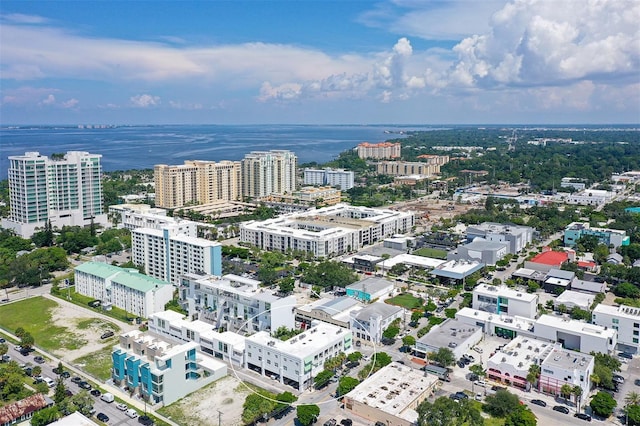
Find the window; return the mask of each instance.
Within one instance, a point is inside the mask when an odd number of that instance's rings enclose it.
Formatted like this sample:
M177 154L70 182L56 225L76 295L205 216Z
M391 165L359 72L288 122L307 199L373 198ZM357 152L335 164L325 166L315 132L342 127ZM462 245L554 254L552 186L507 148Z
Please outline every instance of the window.
M638 338L634 338L632 339L633 343L639 343L639 339Z
M640 323L634 323L633 326L635 328L640 328Z
M619 324L619 319L613 318L612 321L613 324Z
M258 361L262 361L262 357L260 356L258 356Z
M639 331L638 330L634 330L633 333L634 336L638 336L639 335Z

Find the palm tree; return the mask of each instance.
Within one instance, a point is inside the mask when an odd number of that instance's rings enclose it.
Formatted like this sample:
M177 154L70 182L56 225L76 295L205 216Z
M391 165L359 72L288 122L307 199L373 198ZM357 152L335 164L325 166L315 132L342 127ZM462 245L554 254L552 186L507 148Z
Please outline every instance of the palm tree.
M592 374L590 378L593 385L593 387L597 387L600 383L601 382L600 378L596 373Z
M537 382L541 372L541 368L539 365L535 364L531 364L529 368L529 371L526 378L529 383L530 383L533 388Z
M562 385L560 389L560 393L566 400L571 394L573 389L572 389L571 385L565 383L565 384Z
M572 394L575 396L576 400L576 412L580 411L580 402L583 391L581 387L577 385L575 385L572 389Z
M626 405L640 405L640 393L633 391L631 391L626 395L624 400Z

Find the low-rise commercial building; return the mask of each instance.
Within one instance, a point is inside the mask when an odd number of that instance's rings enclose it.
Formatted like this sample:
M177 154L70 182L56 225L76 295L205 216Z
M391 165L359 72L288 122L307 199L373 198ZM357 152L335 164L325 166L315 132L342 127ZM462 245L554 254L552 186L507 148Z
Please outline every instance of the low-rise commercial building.
M318 321L303 333L284 341L272 337L268 332L262 331L246 338L245 345L245 368L249 368L263 375L300 390L310 388L313 384L313 378L324 369L324 364L327 359L334 357L342 352L349 353L353 350L352 333L346 329Z
M400 307L378 302L367 306L360 310L350 312L350 327L355 339L368 344L377 344L381 341L383 332L397 319L404 320L404 309Z
M197 352L198 343L192 342L175 345L135 330L120 336L119 344L114 347L112 354L112 377L114 384L148 399L153 404L168 405L201 388L227 375L227 366L221 362Z
M494 313L500 315L519 316L529 318L537 318L538 295L512 289L506 286L495 286L487 284L480 284L475 287L473 291L472 308Z
M537 386L538 391L558 395L563 385L578 386L582 389L582 395L588 395L591 387L590 379L594 368L594 357L587 354L564 349L560 343L544 341L532 337L518 336L487 360L487 376L491 379L528 391L533 386ZM527 381L530 365L540 365L540 375L536 383L531 383Z
M441 348L447 348L451 350L456 358L459 358L466 353L482 339L483 331L482 327L475 325L471 325L463 321L449 318L442 323L435 326L425 335L417 340L414 349L417 354L425 356L429 353L438 351Z
M384 298L391 294L394 289L394 283L384 278L367 278L349 285L346 288L346 292L347 296L356 298L361 301L370 302L375 299Z
M592 293L585 293L577 291L570 290L566 290L558 296L555 300L554 305L557 310L560 305L564 305L564 306L568 312L576 308L584 310L589 310L595 299L595 295Z
M173 299L173 286L166 282L140 273L135 269L127 269L100 262L87 262L76 266L74 273L75 290L78 293L101 301L103 308L109 309L112 305L145 319L155 312L163 311L166 304Z
M541 315L535 323L535 336L539 338L561 343L564 348L579 351L583 353L600 352L606 354L610 354L615 350L617 343L617 330L566 318L549 315Z
M508 244L501 242L492 242L479 237L477 237L472 242L459 246L454 250L447 254L447 260L457 260L476 261L488 265L494 265L508 254Z
M378 371L361 383L344 397L343 401L346 411L372 422L380 422L385 425L402 426L413 426L417 424L418 416L416 409L420 403L435 393L437 389L438 377L426 374L396 362L392 362Z
M607 288L607 282L598 282L578 279L576 276L572 281L570 286L572 290L584 292L588 292L597 294L598 293L605 293Z
M561 200L568 204L582 205L593 206L599 206L604 204L612 200L614 193L609 191L588 189L586 190L560 197Z
M616 248L623 246L629 245L630 241L630 237L626 235L625 230L620 230L603 228L591 227L589 223L585 222L573 222L566 227L564 233L564 245L570 247L575 247L580 238L591 236L597 238L599 244L603 244L607 246L612 246Z
M525 261L524 268L530 269L543 272L547 272L553 268L560 268L563 264L569 260L569 253L562 251L552 251L549 247L545 247L542 252L532 258L531 260Z
M618 350L628 353L637 354L640 348L640 308L623 305L615 306L600 304L595 307L592 313L592 322L597 325L615 330L617 333Z
M467 227L466 231L467 241L470 242L477 238L482 238L489 241L496 242L502 242L507 244L508 253L513 254L518 253L532 243L534 229L530 227L511 224L504 224L489 222L484 223Z
M295 329L309 329L314 321L320 321L344 328L350 328L351 312L357 312L363 309L363 304L351 297L345 296L332 299L328 298L323 298L308 304L301 306L295 307Z
M443 263L436 267L431 271L431 275L444 279L460 281L477 271L481 270L485 266L484 263L475 261L459 260L448 260L447 262Z
M232 274L228 274L220 277L196 274L184 274L180 286L180 297L181 301L189 313L190 318L197 319L208 322L217 328L251 334L261 330L274 331L282 326L290 329L294 327L294 309L297 303L294 295L282 295L276 290L261 287L259 281Z

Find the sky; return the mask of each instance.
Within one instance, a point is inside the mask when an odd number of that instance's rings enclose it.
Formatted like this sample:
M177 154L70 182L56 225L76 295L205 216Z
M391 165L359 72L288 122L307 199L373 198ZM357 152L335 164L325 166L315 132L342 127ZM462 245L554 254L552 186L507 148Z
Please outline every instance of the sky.
M21 1L3 0L0 4L0 125L23 124L558 124L640 124L640 0L396 0L148 1Z

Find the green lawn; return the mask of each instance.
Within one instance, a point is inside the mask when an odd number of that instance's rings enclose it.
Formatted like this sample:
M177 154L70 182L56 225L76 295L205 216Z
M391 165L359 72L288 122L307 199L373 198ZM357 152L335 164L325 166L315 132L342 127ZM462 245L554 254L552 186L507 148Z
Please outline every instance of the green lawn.
M405 293L386 300L386 303L394 305L403 307L407 309L413 309L421 307L423 303L423 300L414 296L409 293Z
M110 378L111 374L112 360L111 355L113 346L109 345L100 350L79 358L73 360L73 364L79 367L91 375L102 380L106 380Z
M413 252L412 254L420 256L433 258L440 259L446 259L447 253L446 251L437 249L424 247Z
M88 303L95 299L76 293L74 286L69 289L61 289L57 291L52 291L51 294L56 297L70 302L88 309ZM100 308L89 308L90 309L94 309L102 314L123 322L131 322L135 315L128 313L124 310L116 307L112 307L112 310L106 311Z
M53 301L40 297L36 297L5 305L0 307L0 327L12 333L18 328L21 327L32 335L37 346L41 347L47 351L53 352L60 349L76 349L87 343L63 327L57 326L51 322L51 311L58 305Z

